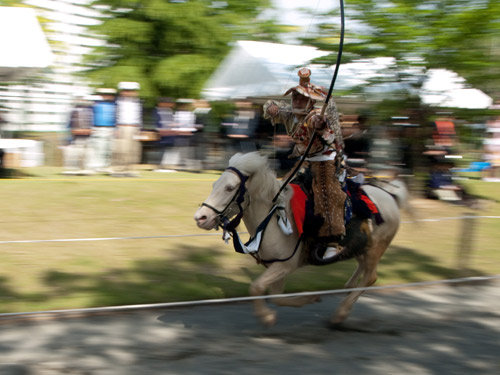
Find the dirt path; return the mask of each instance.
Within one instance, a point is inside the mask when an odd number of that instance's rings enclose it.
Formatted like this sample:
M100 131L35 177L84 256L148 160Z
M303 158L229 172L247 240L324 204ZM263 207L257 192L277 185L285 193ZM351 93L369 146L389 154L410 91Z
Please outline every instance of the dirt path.
M423 375L428 374L500 374L500 280L484 284L461 286L439 286L369 293L360 299L343 330L331 331L325 324L341 297L324 297L322 302L299 309L279 308L278 324L270 329L262 328L254 318L248 303L200 307L188 309L152 310L133 313L51 320L4 322L0 325L0 375L31 374L103 374L131 375L170 374L371 374Z

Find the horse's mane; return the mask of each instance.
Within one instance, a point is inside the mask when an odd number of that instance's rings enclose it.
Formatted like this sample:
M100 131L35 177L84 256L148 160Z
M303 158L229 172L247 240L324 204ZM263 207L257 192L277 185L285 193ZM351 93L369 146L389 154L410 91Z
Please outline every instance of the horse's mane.
M229 166L236 168L246 175L251 176L252 183L249 186L249 190L254 189L256 193L258 193L259 198L272 200L279 189L280 184L276 177L276 173L270 169L267 158L261 155L257 152L244 153L246 154L238 153L232 156L229 161ZM250 193L254 195L252 190Z

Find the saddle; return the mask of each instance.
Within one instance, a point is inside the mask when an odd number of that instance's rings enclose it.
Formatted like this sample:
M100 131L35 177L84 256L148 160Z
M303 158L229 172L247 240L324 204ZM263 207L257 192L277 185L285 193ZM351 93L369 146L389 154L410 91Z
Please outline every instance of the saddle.
M373 217L376 224L379 225L383 223L384 221L376 205L361 187L363 186L355 182L348 178L346 182L346 187L345 191L350 201L352 207L352 211L355 216L359 218L365 219L369 219Z
M362 190L361 185L347 182L345 186L347 197L344 211L346 227L346 235L339 240L339 243L344 249L331 258L323 259L323 255L326 249L326 244L318 244L317 239L317 230L321 225L323 219L315 215L313 209L313 198L305 192L301 185L297 184L290 184L294 193L291 199L290 204L298 232L303 238L305 245L308 263L315 265L324 265L333 263L338 261L350 259L363 253L369 247L371 240L371 231L368 224L368 219L373 217L377 225L381 224L383 220L377 207L364 191Z

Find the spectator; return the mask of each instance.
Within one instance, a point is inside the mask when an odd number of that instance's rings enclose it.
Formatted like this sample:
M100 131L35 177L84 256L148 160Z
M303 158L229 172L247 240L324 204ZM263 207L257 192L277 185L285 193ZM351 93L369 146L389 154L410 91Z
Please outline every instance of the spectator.
M192 135L197 131L196 120L196 116L193 111L192 106L193 100L189 99L178 99L176 105L176 109L174 113L174 120L172 129L174 132L173 146L169 151L165 152L161 162L162 166L187 167L189 163L194 157L194 152L192 148Z
M175 135L174 126L174 114L175 102L173 98L167 97L158 98L158 102L153 111L153 119L159 139L157 143L157 146L160 152L160 158L158 163L161 168L161 162L165 153L167 152L167 149L173 147Z
M257 147L255 142L256 118L256 114L252 102L242 100L235 103L236 108L235 109L234 114L228 123L223 124L226 128L226 133L231 142L231 153L240 152L244 153L249 152L256 151Z
M431 161L431 167L428 184L427 196L431 199L437 199L447 201L461 201L464 197L465 193L463 187L455 183L452 178L451 168L453 167L453 163L435 158Z
M114 159L113 176L138 176L138 174L134 169L134 165L139 163L141 159L141 151L140 134L142 126L142 104L139 98L140 85L136 82L120 82L118 86L119 94L116 104L116 123L117 129L114 147Z
M368 132L368 117L365 115L359 115L356 122L350 127L342 127L342 133L344 141L344 153L347 158L347 164L351 167L361 171L366 171L366 165L369 152L370 138Z
M92 172L85 170L89 163L89 155L88 148L90 135L93 124L93 106L95 97L87 96L79 99L76 104L70 115L70 119L68 124L71 136L69 145L64 147L64 162L65 170L62 174L88 174Z
M165 146L173 146L173 136L174 118L174 114L175 102L172 98L164 97L159 99L156 107L153 112L155 127L160 137L160 145L164 147Z
M483 141L484 147L484 160L490 163L491 167L487 171L487 175L483 180L490 181L500 181L500 117L493 120L487 122L487 130L486 137Z
M111 88L101 88L95 91L98 95L95 103L93 107L93 125L90 136L90 156L89 169L94 172L103 173L109 173L111 164L112 148L116 123L116 90Z
M401 165L401 160L402 156L398 130L392 125L386 126L374 126L370 128L369 136L370 140L369 149L369 155L367 167L373 175L382 176L385 178L394 178L399 172Z
M193 134L192 141L193 155L192 165L193 169L201 170L205 167L204 164L207 158L208 148L207 142L212 141L207 136L206 130L210 128L213 122L211 116L211 106L206 100L196 100L194 103L195 125L196 130Z

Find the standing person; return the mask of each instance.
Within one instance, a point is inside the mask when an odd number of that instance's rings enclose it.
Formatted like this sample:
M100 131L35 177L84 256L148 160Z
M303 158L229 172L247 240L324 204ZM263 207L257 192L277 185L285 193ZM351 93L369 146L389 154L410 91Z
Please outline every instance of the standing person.
M116 123L116 90L111 88L101 88L95 91L97 95L96 100L93 106L93 125L89 141L90 145L90 159L88 168L94 172L103 173L109 173L111 165L112 147Z
M138 174L133 169L135 164L140 163L141 153L142 147L139 138L142 125L142 104L139 98L140 85L136 82L120 82L118 86L119 94L117 101L117 128L114 151L114 165L113 176L137 176Z
M197 131L196 118L194 111L192 99L178 99L175 113L174 114L174 124L177 134L174 141L174 146L172 156L174 157L171 163L175 165L190 169L194 157L193 142L192 138L194 133Z
M159 165L160 171L162 166L162 161L169 148L174 147L175 131L173 130L174 124L174 117L175 99L168 97L159 98L158 102L153 112L153 116L155 124L155 128L158 134L159 138L157 145L160 150Z
M194 104L195 124L196 130L193 135L192 139L193 151L193 169L200 170L204 169L210 147L213 147L213 143L210 137L209 129L212 123L211 114L211 107L207 100L195 100Z
M321 115L319 110L314 107L317 100L325 100L327 95L323 88L310 83L311 70L302 67L297 73L300 78L299 85L289 89L284 95L292 94L291 105L283 101L277 103L271 99L264 104L264 117L270 119L274 125L278 123L284 124L288 135L295 141L293 156L304 156L310 141L313 145L306 157L304 165L300 173L305 181L312 179L311 183L306 187L314 201L314 215L320 218L320 225L317 235L316 247L325 248L323 259L333 257L341 248L339 242L345 234L344 217L344 207L346 194L342 189L340 179L344 178L345 172L340 166L343 143L338 112L333 100L329 100L325 115ZM314 129L317 135L312 138Z
M71 136L70 144L64 147L64 158L65 170L62 174L86 174L91 173L85 170L88 164L88 142L93 124L93 103L94 97L87 96L79 99L70 114L69 129Z
M255 141L256 117L252 102L247 100L242 100L235 103L235 110L230 122L222 125L227 126L226 134L231 141L231 148L233 152L243 152L243 153L255 151L258 149Z
M347 158L347 165L355 170L361 171L366 169L367 159L369 155L369 151L370 137L368 125L368 117L363 114L357 117L357 121L351 127L342 129L342 133L344 141L344 153Z

